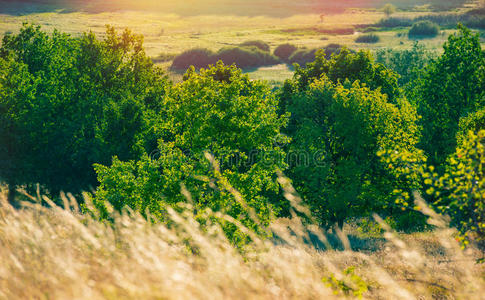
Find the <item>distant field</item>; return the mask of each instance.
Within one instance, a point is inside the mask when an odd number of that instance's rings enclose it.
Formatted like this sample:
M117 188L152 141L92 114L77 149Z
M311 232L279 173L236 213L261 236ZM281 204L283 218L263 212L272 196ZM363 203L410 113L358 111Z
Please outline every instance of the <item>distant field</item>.
M394 16L411 18L416 16L443 13L430 11L446 2L446 9L454 10L463 9L466 1L406 0L352 0L343 2L302 0L297 2L279 0L247 1L237 0L227 1L207 0L203 2L192 0L193 6L184 1L163 1L163 4L147 1L137 1L137 5L126 5L126 1L106 2L102 5L95 1L83 6L74 1L68 5L59 1L39 1L34 5L20 1L0 1L5 4L0 6L0 34L17 32L24 21L37 24L48 30L58 29L76 35L91 30L102 37L107 24L114 25L117 29L129 28L136 33L144 35L146 51L151 57L166 56L173 56L188 49L200 47L216 50L226 46L237 45L245 41L258 39L267 42L273 49L282 43L291 43L299 47L316 48L335 43L358 49L376 49L385 47L400 48L409 48L415 42L407 37L407 28L399 28L391 30L374 32L380 37L380 42L373 44L355 43L356 36L362 34L359 29L373 24L386 16L378 9L385 3L391 2L402 9ZM266 79L280 82L292 74L287 66L275 66L258 70L250 70L251 76L258 79ZM440 49L447 36L454 30L443 30L438 37L422 41L426 46L433 49ZM96 13L75 10L76 6L80 10L100 10ZM117 10L127 7L141 10ZM170 61L162 63L166 68L170 65ZM41 12L28 12L30 8ZM180 9L193 8L191 12ZM350 33L338 34L350 29ZM57 7L68 7L61 10ZM467 6L478 4L474 2Z
M50 11L61 9L66 11L79 10L96 13L123 10L139 10L174 13L185 16L199 15L203 14L252 16L263 15L278 17L287 17L296 14L321 13L340 13L349 8L378 8L389 2L400 8L408 10L415 9L421 10L425 9L438 11L449 10L459 8L472 1L466 0L350 0L343 1L325 0L300 0L296 1L282 0L186 0L182 1L170 0L159 1L155 0L141 0L137 1L125 0L93 0L89 1L77 0L25 0L21 1L1 0L0 3L4 3L0 9L0 13L16 14L37 11Z

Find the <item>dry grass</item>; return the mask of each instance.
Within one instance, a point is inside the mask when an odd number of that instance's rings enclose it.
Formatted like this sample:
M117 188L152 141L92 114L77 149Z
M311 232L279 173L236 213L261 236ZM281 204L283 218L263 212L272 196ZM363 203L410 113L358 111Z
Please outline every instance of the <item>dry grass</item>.
M441 226L445 223L438 217L433 217L438 229L432 233L401 235L388 231L381 247L375 252L337 251L318 251L303 242L310 230L325 244L328 239L316 228L304 228L298 218L277 220L270 229L281 238L279 243L257 238L241 254L226 239L216 224L202 230L189 211L179 215L171 210L172 226L151 223L132 211L115 216L113 224L96 221L96 217L80 214L73 198L63 197L66 209L57 207L49 208L31 203L18 210L12 209L2 195L0 207L0 299L325 299L353 297L352 291L367 286L368 290L362 296L366 299L479 299L485 293L484 266L476 264L477 253L472 249L463 252L453 238L454 231ZM332 277L351 290L348 294L328 286L322 279ZM299 211L298 199L291 187L286 187L287 195ZM343 270L355 267L354 276L345 276ZM348 246L346 235L340 234L343 244Z

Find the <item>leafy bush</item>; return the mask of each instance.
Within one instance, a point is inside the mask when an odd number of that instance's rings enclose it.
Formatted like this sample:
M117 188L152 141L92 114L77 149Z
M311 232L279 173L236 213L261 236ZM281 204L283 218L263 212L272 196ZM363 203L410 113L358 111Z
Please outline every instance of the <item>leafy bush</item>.
M380 63L393 70L399 75L399 84L407 90L413 90L414 88L413 82L418 79L423 70L434 58L434 52L427 50L423 45L416 42L411 49L400 50L392 49L385 49L377 50L375 54L376 62Z
M374 34L363 34L365 35L361 35L356 38L355 42L360 43L376 43L380 41L380 37L378 35Z
M275 49L274 54L276 56L282 61L284 62L288 62L290 57L298 48L295 46L291 44L284 44L280 45Z
M184 52L176 57L173 61L171 68L175 70L187 70L191 65L198 69L199 68L207 67L207 66L216 62L213 52L207 49L199 48L191 49Z
M438 25L430 21L421 21L414 23L408 34L409 38L429 38L434 37L438 35L440 30Z
M446 184L448 185L446 189L447 194L436 204L440 205L444 205L443 209L446 214L451 215L453 221L452 225L457 226L465 242L470 238L480 242L485 241L485 131L483 129L477 133L470 132L455 153L448 161L447 173L440 180L441 185Z
M421 146L429 157L432 164L439 165L445 161L447 156L454 152L456 147L456 136L460 118L464 117L471 111L476 111L485 105L485 55L481 48L479 35L460 25L458 34L451 35L444 45L444 54L427 66L414 89L414 101L417 105L418 112L422 117L420 124L423 128L423 138Z
M451 217L451 225L459 229L461 242L465 245L473 241L480 243L483 250L485 239L485 130L482 130L477 133L469 130L456 151L456 152L449 156L446 165L446 170L442 176L438 175L433 167L430 167L421 173L425 184L426 194L435 200L434 205L443 213Z
M387 3L389 4L385 4L382 8L383 13L387 16L389 16L393 14L397 11L397 9L393 4Z
M467 26L467 27L479 29L485 29L485 17L483 16L473 16L463 23Z
M256 40L252 41L247 41L241 44L240 43L240 47L255 47L263 51L268 52L270 51L270 46L266 42L259 40Z
M299 49L294 52L289 58L289 62L293 64L296 63L302 66L306 65L307 63L312 62L315 58L315 54L317 51L317 49Z
M215 56L215 60L224 62L226 65L235 64L241 68L251 68L263 66L273 65L278 63L278 58L268 52L263 51L256 47L234 47L230 48L222 48Z
M96 193L96 203L102 208L107 201L119 210L126 205L142 213L147 209L159 220L164 220L165 206L188 201L180 192L182 184L189 192L196 209L201 215L209 209L216 211L224 211L260 234L283 203L279 197L279 188L275 176L275 170L285 170L284 153L280 147L272 144L287 120L287 116L278 116L276 112L278 103L270 88L261 82L251 80L234 66L228 67L219 62L217 66L201 70L198 75L192 67L186 74L183 82L174 86L163 100L163 110L159 113L156 126L159 130L159 146L155 156L143 156L140 160L123 162L114 158L112 166L95 165L100 185ZM220 220L228 236L237 243L244 241L246 237L233 226ZM209 152L212 165L204 157L204 152ZM232 188L239 190L240 196L235 196Z
M383 149L391 149L395 151L407 150L418 153L415 147L418 142L417 114L411 105L404 100L399 100L398 105L389 103L387 97L378 90L373 91L357 82L344 84L334 83L325 74L309 84L308 90L293 94L289 102L288 110L291 114L289 129L289 136L293 139L288 152L297 154L295 159L290 161L290 171L296 187L310 207L315 216L326 227L338 222L340 227L347 218L365 216L372 212L399 216L399 208L394 203L394 190L404 190L408 192L417 187L419 183L411 180L395 179L393 166L382 161L377 153Z
M469 130L476 134L481 130L485 130L485 106L477 111L470 113L465 117L461 118L459 122L459 129L457 134L457 138L458 146L461 146L468 137Z
M296 68L294 78L285 84L296 85L298 89L303 90L313 81L319 78L324 74L334 83L347 81L348 79L351 83L357 80L367 85L372 89L380 89L385 95L386 93L392 102L398 95L397 74L386 68L381 64L375 63L371 54L367 51L360 51L355 53L344 47L340 53L329 58L326 52L322 50L317 52L315 60L311 63L307 64L306 68Z
M242 47L228 47L220 49L216 54L206 49L194 49L186 51L175 58L172 65L172 69L177 70L187 70L190 66L194 66L197 69L202 68L206 68L220 60L227 64L235 64L241 68L251 68L263 66L273 65L278 63L278 58L270 53L255 46L246 46Z
M315 61L315 54L320 50L322 50L325 57L328 59L334 54L340 53L342 46L338 44L330 44L321 49L300 49L296 51L289 57L288 61L293 64L296 63L300 65L300 66L304 66L309 63Z
M412 25L412 20L408 18L403 18L392 17L384 19L383 19L376 23L375 26L378 27L390 28L401 27L407 27Z
M477 10L472 10L462 13L449 13L431 14L418 16L414 18L406 18L400 17L398 18L394 17L383 19L376 23L374 26L379 27L393 28L398 27L408 27L413 25L413 23L424 21L428 21L436 24L442 27L451 28L456 28L457 25L461 23L471 28L475 28L480 29L484 28L484 22L485 18L483 15L483 9L475 9Z
M108 163L114 154L125 160L135 158L157 141L150 138L149 129L151 111L157 111L157 98L163 96L167 81L160 69L155 68L143 49L141 36L133 35L128 29L118 36L113 28L108 27L105 39L100 42L92 32L77 38L56 31L50 36L38 27L24 25L19 34L5 36L0 51L0 160L0 178L12 188L18 185L32 185L38 183L56 196L61 189L72 192L79 192L97 184L96 177L92 167L93 163Z

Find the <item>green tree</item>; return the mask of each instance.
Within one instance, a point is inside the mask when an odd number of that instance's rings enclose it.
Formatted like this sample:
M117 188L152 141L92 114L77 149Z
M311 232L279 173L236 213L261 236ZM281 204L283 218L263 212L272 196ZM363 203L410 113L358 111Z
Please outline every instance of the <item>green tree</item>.
M413 91L415 81L419 79L420 75L423 73L423 69L435 58L433 52L429 51L420 43L416 42L411 49L397 50L389 48L385 49L377 50L375 54L376 58L376 62L380 63L399 74L399 78L398 81L400 86L404 88L406 92Z
M398 74L379 63L375 62L370 52L362 50L356 53L346 48L342 48L339 54L334 54L328 60L324 50L317 51L315 60L302 68L296 64L295 74L293 78L286 81L280 96L281 111L285 110L292 95L300 91L304 91L313 81L318 79L324 75L334 83L349 81L353 82L357 80L366 85L373 90L378 89L384 94L386 94L391 101L395 101L399 97L398 78Z
M388 3L389 4L385 4L382 8L383 13L388 17L395 13L397 11L396 7L392 4Z
M280 135L280 130L287 122L287 116L278 116L277 111L278 101L267 85L258 81L252 81L235 66L224 66L220 61L216 66L201 71L198 75L192 67L184 77L184 81L174 86L163 100L162 107L156 126L160 135L158 151L155 156L144 156L141 160L124 162L115 159L110 167L96 165L100 186L96 193L96 202L101 206L108 201L119 209L126 205L143 212L147 207L163 221L164 206L187 200L180 194L181 183L188 189L200 215L209 208L217 211L222 210L257 231L261 229L260 225L267 225L273 216L279 211L282 204L275 172L286 168L284 152L274 139ZM238 242L242 239L235 227L227 224L224 227L229 236ZM211 153L215 159L216 165L211 166L204 157L204 153ZM239 191L241 197L237 197L231 187Z
M459 122L459 129L457 134L457 138L458 146L461 146L465 142L468 137L469 131L471 131L476 134L481 130L485 130L485 106L477 111L471 113L465 117L461 118Z
M291 118L288 130L292 139L289 152L294 159L290 160L290 177L294 179L294 184L321 223L326 226L333 225L336 221L340 227L347 218L352 217L365 216L372 212L388 214L395 213L394 196L400 191L408 191L418 187L418 182L397 176L393 164L387 164L377 153L384 150L395 151L409 151L417 155L417 159L421 159L415 147L418 141L417 115L414 108L404 99L397 99L398 105L390 103L385 95L378 90L372 90L357 81L353 83L335 83L324 75L319 79L310 84L308 90L297 93L292 97L289 108Z
M0 109L2 113L0 134L1 160L6 166L0 170L0 177L12 187L21 184L39 184L55 195L61 190L76 192L96 185L96 177L92 165L96 163L108 163L114 154L126 160L138 157L148 148L156 144L156 138L151 139L150 126L150 116L159 109L158 98L163 95L167 80L145 54L142 45L143 37L134 35L128 30L119 35L109 26L105 40L99 41L91 32L77 38L56 31L51 35L46 34L39 26L24 25L19 34L5 36L0 51Z
M456 146L456 136L460 119L477 110L485 105L485 57L480 44L479 35L460 25L458 34L451 35L444 45L444 53L427 67L416 86L413 98L418 108L418 113L422 116L421 123L423 130L422 148L429 157L432 164L441 165L446 159L449 154L453 153Z

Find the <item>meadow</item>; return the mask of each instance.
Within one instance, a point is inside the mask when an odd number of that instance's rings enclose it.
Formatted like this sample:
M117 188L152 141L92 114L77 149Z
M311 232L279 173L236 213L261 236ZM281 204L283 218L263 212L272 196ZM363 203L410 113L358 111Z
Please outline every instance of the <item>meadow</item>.
M133 32L144 35L146 52L157 62L157 57L172 57L192 48L204 48L215 51L228 46L236 46L248 40L263 40L274 49L281 44L290 43L303 48L321 48L331 44L338 44L355 49L378 49L382 48L405 49L412 47L415 41L407 37L408 27L388 28L376 28L381 41L373 44L356 43L356 39L364 28L373 26L387 16L379 9L386 3L393 3L400 9L391 17L411 19L422 16L438 16L450 13L459 13L480 4L476 1L469 2L461 1L364 1L358 0L341 3L305 1L292 2L271 0L255 3L248 1L223 1L184 3L165 1L161 4L141 1L138 5L121 2L98 4L95 0L90 8L79 11L75 4L73 9L62 9L55 6L39 7L29 4L7 3L4 9L5 15L0 10L0 33L17 32L23 22L39 24L46 30L60 29L74 35L90 30L102 37L105 32L105 25L109 24L118 29L130 28ZM275 66L272 73L268 68L246 70L255 77L280 83L291 76L291 67ZM436 38L420 41L428 48L438 52L449 34L454 32L455 25L442 29ZM169 69L171 61L159 62L164 68ZM180 80L181 74L171 74L174 80ZM339 31L351 29L351 33L339 34Z
M302 1L271 0L131 1L0 0L0 163L0 299L482 299L485 288L485 5L483 1L396 0Z

